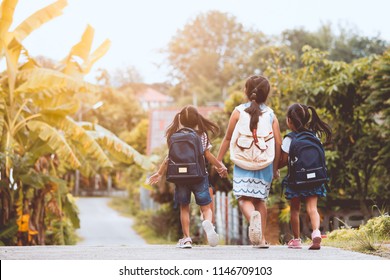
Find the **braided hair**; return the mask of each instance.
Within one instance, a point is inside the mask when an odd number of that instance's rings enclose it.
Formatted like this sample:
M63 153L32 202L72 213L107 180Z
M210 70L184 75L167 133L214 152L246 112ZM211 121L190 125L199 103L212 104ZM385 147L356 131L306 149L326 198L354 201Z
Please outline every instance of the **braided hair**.
M270 85L269 81L265 77L258 75L254 75L247 79L245 86L245 93L248 98L251 102L251 106L244 110L251 116L250 123L250 130L252 131L256 130L259 118L263 114L259 106L259 105L265 102L267 98L270 91Z

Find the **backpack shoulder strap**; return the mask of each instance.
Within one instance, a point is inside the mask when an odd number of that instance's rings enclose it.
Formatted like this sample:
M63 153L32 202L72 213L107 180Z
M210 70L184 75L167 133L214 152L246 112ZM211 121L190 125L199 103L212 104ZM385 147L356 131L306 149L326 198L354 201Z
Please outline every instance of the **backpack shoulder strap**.
M314 137L312 136L316 137L315 133L311 131L305 130L306 131L299 132L299 136L305 136Z
M296 138L297 134L298 133L291 131L293 132L290 132L284 136L284 138L288 137L292 139Z
M195 133L197 132L193 129L188 127L184 127L180 129L176 132L190 132Z

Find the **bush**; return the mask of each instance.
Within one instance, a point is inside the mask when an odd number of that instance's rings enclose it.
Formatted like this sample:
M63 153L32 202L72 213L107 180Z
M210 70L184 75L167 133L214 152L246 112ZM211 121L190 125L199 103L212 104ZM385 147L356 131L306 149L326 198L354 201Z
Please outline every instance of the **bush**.
M347 228L343 228L330 232L324 240L323 244L331 246L344 248L353 250L361 252L378 252L386 248L382 248L382 243L390 241L390 216L387 214L385 214L380 216L370 219L366 224L359 227L359 229Z
M375 235L380 239L386 241L390 241L390 217L387 213L383 215L370 219L364 226L360 227L369 234L371 235Z
M138 211L136 218L136 224L135 228L138 233L149 243L168 243L175 242L180 237L181 233L180 216L179 209L174 209L172 203L167 203L161 205L160 209L156 211L152 210Z

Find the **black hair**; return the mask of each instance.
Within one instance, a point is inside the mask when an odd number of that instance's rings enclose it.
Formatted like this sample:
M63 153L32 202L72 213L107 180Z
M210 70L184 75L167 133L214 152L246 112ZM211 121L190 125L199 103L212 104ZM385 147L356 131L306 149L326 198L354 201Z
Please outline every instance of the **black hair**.
M259 105L265 102L267 98L270 91L270 85L268 80L264 77L259 75L255 75L248 78L245 84L245 94L251 102L251 106L244 110L251 116L250 123L250 131L257 129L258 120L262 113L261 108L260 110Z
M331 127L320 119L314 107L310 106L307 106L303 104L296 103L288 107L287 116L291 121L298 132L304 131L305 130L309 130L315 132L321 138L324 133L325 135L327 144L331 141L332 135ZM310 115L309 109L312 113Z
M179 129L180 125L191 128L197 131L198 134L201 135L205 132L208 140L208 131L211 131L213 135L217 135L219 133L219 129L218 125L212 122L204 117L198 112L197 108L191 105L186 105L181 111L175 115L173 122L169 125L166 131L166 137L168 142L173 133L174 133Z

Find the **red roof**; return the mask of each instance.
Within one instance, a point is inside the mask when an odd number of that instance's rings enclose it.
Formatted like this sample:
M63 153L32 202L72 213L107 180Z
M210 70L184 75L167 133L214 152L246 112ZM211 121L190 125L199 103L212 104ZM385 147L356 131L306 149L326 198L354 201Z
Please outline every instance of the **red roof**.
M173 98L170 96L162 94L162 93L151 88L148 88L138 94L137 95L140 101L143 102L169 102L173 101Z

